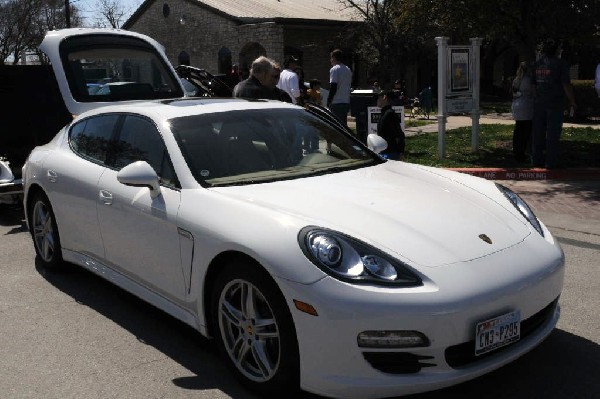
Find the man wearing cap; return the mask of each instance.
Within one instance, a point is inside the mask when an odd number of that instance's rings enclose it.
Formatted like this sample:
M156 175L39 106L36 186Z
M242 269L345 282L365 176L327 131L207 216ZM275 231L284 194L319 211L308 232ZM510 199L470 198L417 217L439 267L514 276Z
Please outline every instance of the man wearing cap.
M298 65L299 60L293 56L289 56L287 60L284 63L284 69L281 73L277 87L287 93L291 97L294 104L298 104L302 102L298 76L295 71Z

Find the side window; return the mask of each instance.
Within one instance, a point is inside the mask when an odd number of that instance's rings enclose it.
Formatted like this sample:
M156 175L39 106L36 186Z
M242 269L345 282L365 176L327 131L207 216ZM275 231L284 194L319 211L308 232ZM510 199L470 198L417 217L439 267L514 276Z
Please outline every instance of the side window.
M105 164L110 141L119 117L118 115L102 115L104 116L92 117L84 120L72 127L70 134L70 143L72 150L82 156L98 163Z
M162 138L153 123L146 119L141 117L129 115L125 119L118 140L114 145L114 151L111 164L118 169L138 160L147 161L153 168L159 177L162 184L176 187L178 185L174 170Z

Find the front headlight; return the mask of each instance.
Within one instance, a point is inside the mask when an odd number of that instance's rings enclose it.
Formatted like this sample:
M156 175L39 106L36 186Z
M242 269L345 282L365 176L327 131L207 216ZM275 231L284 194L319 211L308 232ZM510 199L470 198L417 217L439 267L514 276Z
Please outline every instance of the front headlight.
M530 223L534 228L540 235L544 236L543 230L538 219L533 212L529 206L515 193L511 190L506 187L496 183L497 188L504 194L517 209Z
M341 280L356 283L373 283L386 285L415 286L423 285L421 279L403 263L376 249L360 241L337 232L315 227L306 227L299 233L299 243L306 257L322 270L330 275Z

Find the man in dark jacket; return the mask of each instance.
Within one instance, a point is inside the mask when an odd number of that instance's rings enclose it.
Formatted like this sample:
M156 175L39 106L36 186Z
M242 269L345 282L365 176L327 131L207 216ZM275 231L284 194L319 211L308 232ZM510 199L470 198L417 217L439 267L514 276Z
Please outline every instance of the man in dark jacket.
M393 90L387 90L379 93L377 100L377 106L381 108L381 116L377 126L378 135L386 140L388 144L386 149L380 153L387 159L398 160L404 160L405 142L405 135L401 127L401 119L391 107L395 99L395 94Z
M256 99L267 99L285 101L291 102L291 98L285 96L285 93L275 86L279 80L280 68L274 61L266 57L262 56L255 60L252 64L249 77L236 85L233 91L233 97L249 98Z
M557 168L559 160L559 144L563 122L563 113L567 98L572 111L576 108L575 100L569 74L569 67L566 61L560 58L561 47L559 42L549 38L542 44L542 57L534 64L535 92L533 122L533 160L534 166L552 168Z

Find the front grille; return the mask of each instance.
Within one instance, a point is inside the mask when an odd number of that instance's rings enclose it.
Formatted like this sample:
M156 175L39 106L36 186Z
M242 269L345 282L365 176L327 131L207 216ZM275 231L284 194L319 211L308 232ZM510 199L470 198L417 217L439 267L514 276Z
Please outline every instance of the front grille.
M433 356L423 356L405 352L363 352L364 358L376 369L386 373L395 374L410 374L417 373L424 367L432 367L436 364L426 363L421 361L433 359Z
M497 354L503 350L508 348L512 345L503 346L497 350L475 357L475 340L467 342L447 348L445 352L446 361L452 368L459 368L468 365ZM520 338L522 339L533 333L550 319L554 313L558 302L558 298L543 309L529 318L521 322L521 333Z

